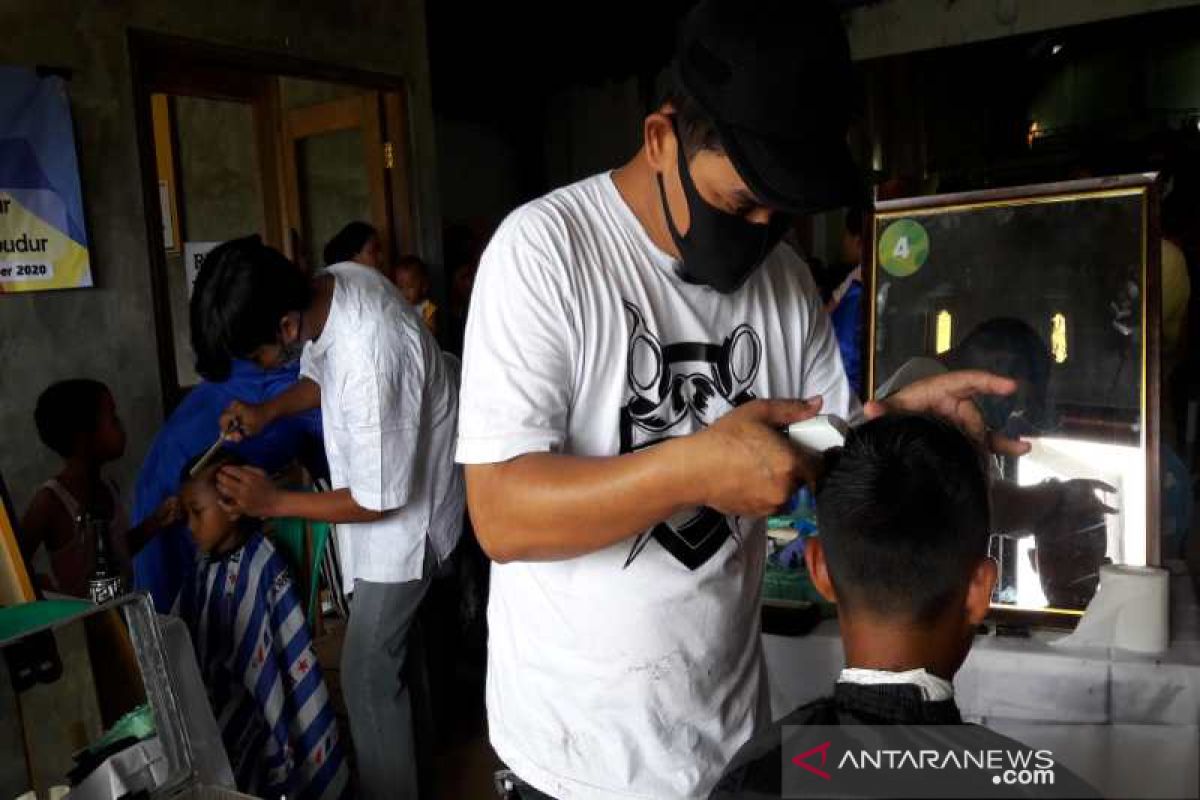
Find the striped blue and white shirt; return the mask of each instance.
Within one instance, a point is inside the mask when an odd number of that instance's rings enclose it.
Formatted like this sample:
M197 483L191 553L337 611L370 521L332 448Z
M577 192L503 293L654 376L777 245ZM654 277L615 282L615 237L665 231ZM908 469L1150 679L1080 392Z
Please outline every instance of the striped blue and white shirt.
M221 556L201 556L179 599L178 611L189 627L206 687L240 791L267 798L339 798L347 794L348 769L328 691L315 657L300 598L282 558L259 532L239 548Z

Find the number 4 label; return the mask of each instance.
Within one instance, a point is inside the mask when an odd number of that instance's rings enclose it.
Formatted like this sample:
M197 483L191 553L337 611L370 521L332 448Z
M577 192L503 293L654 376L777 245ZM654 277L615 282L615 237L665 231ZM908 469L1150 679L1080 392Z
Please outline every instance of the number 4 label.
M929 255L930 241L928 233L920 222L914 219L900 219L887 225L880 238L877 253L881 267L894 277L906 277L914 274L923 267Z

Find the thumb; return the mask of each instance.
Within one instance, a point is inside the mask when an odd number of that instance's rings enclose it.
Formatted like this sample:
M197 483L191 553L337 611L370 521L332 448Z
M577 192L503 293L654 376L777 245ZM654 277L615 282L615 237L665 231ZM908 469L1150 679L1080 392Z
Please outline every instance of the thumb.
M759 418L763 422L774 427L783 427L792 423L808 419L818 414L823 404L822 398L817 397L803 400L793 399L763 400Z

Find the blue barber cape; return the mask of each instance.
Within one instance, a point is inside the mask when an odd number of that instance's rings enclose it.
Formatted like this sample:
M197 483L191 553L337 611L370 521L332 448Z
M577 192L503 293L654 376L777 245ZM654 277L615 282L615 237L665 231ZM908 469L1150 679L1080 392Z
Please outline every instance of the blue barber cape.
M334 712L303 614L303 606L282 558L260 533L250 536L244 545L224 555L199 557L196 570L184 583L177 611L189 628L206 689L240 790L267 799L285 797L291 800L335 800L347 796L348 770Z
M165 499L178 493L181 473L188 462L208 449L218 437L220 415L234 399L258 405L290 388L298 379L298 366L266 371L247 361L234 360L230 377L222 383L203 382L194 388L169 417L153 441L140 470L135 487L133 525L137 525L152 515ZM277 421L257 437L228 447L250 464L275 473L298 457L315 477L327 477L319 408L299 415ZM134 559L134 587L151 592L157 610L168 612L184 580L194 567L197 552L185 524L181 523L159 532Z

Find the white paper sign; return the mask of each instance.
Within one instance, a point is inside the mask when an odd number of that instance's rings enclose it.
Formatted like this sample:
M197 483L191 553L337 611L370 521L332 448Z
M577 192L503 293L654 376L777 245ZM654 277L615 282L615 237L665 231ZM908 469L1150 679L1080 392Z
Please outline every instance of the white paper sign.
M223 242L184 242L184 259L189 300L192 293L192 288L200 268L209 252Z

